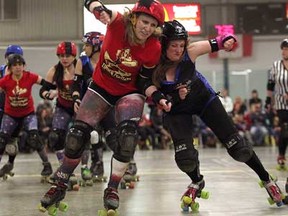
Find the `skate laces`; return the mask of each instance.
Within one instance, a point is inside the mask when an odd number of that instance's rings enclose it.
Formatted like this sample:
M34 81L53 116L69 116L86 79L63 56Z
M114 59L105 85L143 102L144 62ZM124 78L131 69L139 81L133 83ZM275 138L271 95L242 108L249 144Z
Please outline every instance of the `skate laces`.
M112 188L107 188L105 191L105 199L114 200L119 200L118 191L116 189Z
M279 190L276 184L273 180L268 181L270 182L266 182L265 187L268 191L271 196L272 196L274 200L278 201L282 200L280 191Z

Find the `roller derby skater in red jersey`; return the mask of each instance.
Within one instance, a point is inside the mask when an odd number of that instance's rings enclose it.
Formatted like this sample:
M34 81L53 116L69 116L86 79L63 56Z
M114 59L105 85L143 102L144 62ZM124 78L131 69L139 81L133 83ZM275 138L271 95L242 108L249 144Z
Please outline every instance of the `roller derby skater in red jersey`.
M100 123L114 107L115 113L117 144L111 162L111 173L107 188L105 189L103 199L105 209L99 211L98 215L117 215L117 210L119 206L119 200L118 187L136 148L137 134L137 127L142 114L145 101L144 93L149 97L156 89L151 82L151 77L152 71L159 59L161 50L160 44L157 35L160 36L159 27L164 23L164 10L162 5L156 0L150 1L140 1L136 3L134 9L124 15L116 11L112 11L105 7L100 1L90 0L84 2L86 9L95 14L95 17L107 25L107 30L100 53L99 60L92 76L92 80L82 100L74 122L67 134L65 149L65 156L62 164L56 173L57 179L57 188L61 189L63 184L67 183L71 174L81 161L81 157L86 144L90 138L90 134ZM54 193L55 189L51 188L43 197L49 197L51 205L59 194ZM144 34L141 32L144 26L148 26Z
M14 161L16 156L18 152L18 138L17 138L19 133L22 128L22 124L19 124L12 134L10 139L6 142L8 142L5 148L5 151L8 156L8 161L0 170L0 177L2 177L6 180L8 176L12 176L15 174L12 172L14 165ZM15 54L22 56L23 56L23 50L21 46L17 45L9 45L6 50L5 53L6 64L0 66L0 78L2 79L5 75L9 75L11 73L7 66L9 56ZM43 144L39 144L39 145L36 149L40 157L44 166L42 171L41 172L41 182L43 178L44 179L48 178L52 173L52 168L47 156L47 155L44 149L44 145ZM3 114L4 114L5 98L5 92L1 92L0 95L0 122L2 122ZM0 155L0 160L1 162L2 155ZM31 148L35 150L35 148ZM29 141L28 144L30 144Z
M174 19L173 21L165 22L163 29L163 37L161 38L162 52L162 57L158 65L153 74L153 82L159 89L154 95L153 99L156 104L168 102L172 103L171 109L167 110L163 109L165 113L163 117L164 124L169 131L173 140L175 155L175 161L180 170L187 174L191 180L191 183L182 197L182 202L181 206L185 212L191 207L192 211L198 209L195 199L197 197L208 198L208 192L203 192L204 184L204 179L200 171L200 166L197 149L192 145L193 141L193 124L192 115L198 115L202 120L214 133L226 148L229 155L237 161L247 164L259 177L261 181L261 185L266 189L272 201L278 206L283 205L282 201L283 195L276 182L265 169L258 157L251 147L239 134L215 92L201 73L196 70L195 65L196 58L202 55L222 49L229 51L234 48L236 41L235 35L229 34L220 35L213 39L194 42L188 44L188 35L183 25Z
M0 170L1 174L5 178L5 174L9 174L13 175L12 171L14 162L17 152L17 145L12 143L11 144L11 139L15 139L19 134L22 127L28 132L28 138L27 142L31 149L36 150L45 164L41 174L46 176L52 173L52 169L50 164L42 142L39 136L37 119L34 108L34 102L32 96L32 88L34 84L42 85L46 83L41 76L25 70L25 61L22 55L18 54L10 54L7 58L8 61L7 66L9 73L0 80L0 89L5 92L6 98L5 96L4 112L1 123L0 136L0 156L6 151L9 155L9 162ZM47 167L48 165L50 169L48 171Z

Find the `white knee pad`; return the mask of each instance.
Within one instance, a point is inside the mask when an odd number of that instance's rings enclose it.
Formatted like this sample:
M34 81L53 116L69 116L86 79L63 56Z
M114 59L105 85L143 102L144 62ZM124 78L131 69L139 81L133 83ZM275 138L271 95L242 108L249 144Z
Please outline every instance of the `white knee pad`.
M13 138L10 140L9 141L5 148L5 151L8 155L13 156L17 155L18 151L18 149L17 138Z
M99 143L99 135L97 131L95 130L93 130L90 134L91 138L90 136L90 141L92 145L95 144Z

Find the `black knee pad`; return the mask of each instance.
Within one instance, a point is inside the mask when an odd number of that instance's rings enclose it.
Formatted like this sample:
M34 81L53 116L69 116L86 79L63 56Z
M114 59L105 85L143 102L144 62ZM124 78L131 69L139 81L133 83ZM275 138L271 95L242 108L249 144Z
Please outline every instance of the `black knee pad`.
M44 146L40 138L39 134L37 130L32 130L28 131L27 145L28 144L29 145L31 149L35 150L40 151L44 148Z
M251 158L253 154L253 150L251 145L242 137L238 134L233 134L235 135L230 136L226 142L223 144L225 145L230 156L235 160L241 162L246 162Z
M116 128L112 128L114 129L111 129L105 132L105 138L107 146L114 152L115 152L116 148L118 145L117 132Z
M176 149L175 158L176 163L179 169L184 172L187 173L191 172L196 169L199 164L198 153L198 151L191 145L193 144L180 144L182 145L177 145L177 146L181 147ZM190 145L192 146L189 146Z
M1 132L0 135L0 152L3 153L4 153L6 145L7 145L9 139L9 135Z
M114 153L114 157L118 160L122 162L129 162L133 156L136 148L138 135L137 130L137 124L135 121L129 120L125 120L127 121L123 121L116 127L118 141L118 145L115 149Z
M48 144L50 148L50 149L58 151L64 149L65 143L66 131L61 129L54 128L49 134L48 139Z
M85 149L86 144L90 139L90 134L93 128L86 123L81 121L75 121L73 125L69 130L66 138L65 155L71 158L75 159L80 158L82 154Z

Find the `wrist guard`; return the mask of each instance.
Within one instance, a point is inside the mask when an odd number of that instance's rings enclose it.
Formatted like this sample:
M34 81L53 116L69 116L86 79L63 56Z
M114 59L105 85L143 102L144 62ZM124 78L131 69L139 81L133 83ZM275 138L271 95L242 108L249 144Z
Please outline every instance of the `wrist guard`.
M97 2L101 3L101 5L96 7L93 9L93 13L96 18L97 19L99 20L101 12L105 11L109 16L111 19L112 15L112 11L105 7L103 3L100 1Z
M232 34L222 34L224 35L220 35L215 38L209 40L209 41L211 48L211 52L215 52L220 50L223 49L224 49L224 44L227 40L232 39L234 39L235 43L236 41L237 43L236 36Z
M89 12L90 10L89 9L92 2L98 2L98 0L85 0L84 2L84 6Z
M158 90L156 91L154 91L151 96L153 101L155 104L159 104L160 100L162 99L166 99L166 98L163 94L163 93Z

